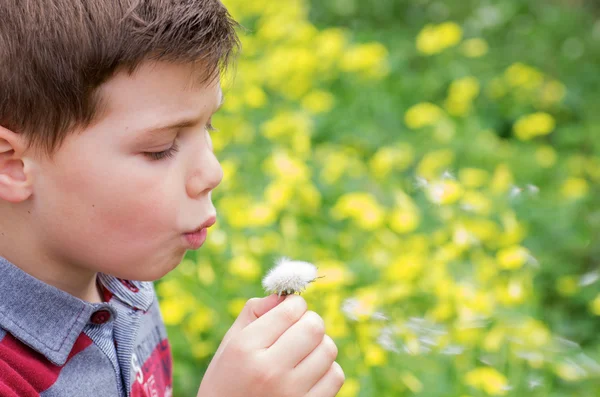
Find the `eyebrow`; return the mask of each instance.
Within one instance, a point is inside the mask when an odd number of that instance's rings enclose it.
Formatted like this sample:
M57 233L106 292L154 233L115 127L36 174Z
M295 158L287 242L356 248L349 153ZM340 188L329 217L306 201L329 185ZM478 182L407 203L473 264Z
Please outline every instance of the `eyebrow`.
M186 117L181 119L170 122L164 125L154 126L149 128L145 128L143 131L151 136L155 135L163 131L190 127L196 125L200 122L201 116L191 119ZM217 113L223 106L225 102L225 98L224 93L221 92L221 100L219 106L211 113L213 114Z

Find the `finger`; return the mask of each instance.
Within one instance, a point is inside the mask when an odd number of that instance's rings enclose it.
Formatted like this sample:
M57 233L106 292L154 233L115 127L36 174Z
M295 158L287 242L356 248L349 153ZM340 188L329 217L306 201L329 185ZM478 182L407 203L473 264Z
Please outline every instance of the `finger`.
M224 337L219 350L225 347L225 346L231 338L257 319L259 318L282 302L283 302L284 297L279 297L276 293L263 298L252 298L248 300L232 326L228 331Z
M345 375L340 365L336 362L334 362L327 373L316 383L306 395L306 397L335 397L343 385L345 380Z
M320 345L303 360L297 365L293 372L293 377L304 379L309 386L309 388L316 384L327 372L337 357L338 353L338 348L332 339L327 335L325 335Z
M246 327L242 332L250 348L263 349L267 348L274 344L286 330L296 323L303 315L306 311L307 307L306 301L300 295L288 295L283 302Z
M312 311L307 311L300 320L291 327L268 349L266 354L275 362L277 362L285 368L293 368L310 354L322 341L325 334L325 327L323 319L316 313Z

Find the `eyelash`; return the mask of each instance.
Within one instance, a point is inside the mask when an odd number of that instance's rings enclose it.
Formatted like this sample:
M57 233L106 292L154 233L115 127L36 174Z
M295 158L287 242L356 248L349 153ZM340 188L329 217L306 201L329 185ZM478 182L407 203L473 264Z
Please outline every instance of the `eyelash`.
M174 157L179 150L179 145L175 141L172 146L168 149L164 151L158 152L149 152L143 153L151 159L155 161L161 160L166 158L170 158ZM206 126L206 130L210 132L217 131L217 129L209 122Z

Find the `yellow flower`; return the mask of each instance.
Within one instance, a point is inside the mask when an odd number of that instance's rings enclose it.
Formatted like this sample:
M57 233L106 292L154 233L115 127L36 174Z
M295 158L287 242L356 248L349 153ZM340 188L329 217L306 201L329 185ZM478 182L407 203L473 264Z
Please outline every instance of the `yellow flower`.
M324 260L316 262L319 277L324 277L317 280L313 285L313 289L317 289L334 290L350 283L354 280L355 276L342 262L331 259L329 260Z
M305 114L301 113L282 112L277 114L274 118L264 123L261 128L264 136L273 140L284 138L289 138L299 133L310 134L313 129L313 123L310 117Z
M316 114L329 112L333 108L334 102L334 97L331 93L319 90L311 92L303 98L302 102L302 106L309 111Z
M470 386L483 391L489 395L505 395L507 392L508 381L505 376L493 368L489 367L481 367L469 371L465 376L465 383Z
M385 210L377 201L374 196L368 193L356 192L358 193L348 193L339 198L332 211L334 218L338 219L353 218L363 229L373 230L381 226L384 220L385 214Z
M356 397L358 394L360 390L360 382L355 378L349 378L345 380L344 384L340 390L337 395L339 397Z
M594 315L599 316L600 316L600 294L598 294L590 303L589 308L590 306L590 310Z
M412 146L405 144L399 144L391 147L384 147L378 150L369 162L369 165L373 176L379 179L385 179L391 171L402 171L408 168L413 163L415 155Z
M420 216L419 212L417 208L405 208L403 209L397 208L392 211L390 218L390 228L396 232L402 234L411 232L417 229L420 223Z
M420 162L417 169L417 175L428 180L436 179L443 170L449 167L453 163L455 156L454 152L449 149L442 149L427 153Z
M416 393L420 393L423 389L423 385L422 383L415 375L408 371L403 371L400 376L400 378L402 381L411 392Z
M315 40L316 48L316 52L321 60L326 59L336 60L340 58L343 53L347 41L346 34L342 29L334 28L330 28L320 32Z
M517 62L508 67L504 74L506 80L512 87L519 87L527 89L534 89L539 87L543 81L543 74L532 67L522 63Z
M500 266L504 269L513 270L521 268L527 261L529 257L529 251L523 247L519 246L512 246L498 251L497 256L497 260Z
M574 382L583 379L586 375L585 370L572 362L562 362L554 365L554 372L561 378L567 381Z
M292 198L294 189L292 185L286 181L282 179L277 179L269 184L266 188L264 194L265 199L268 205L275 209L279 210L283 208L288 205L291 198Z
M267 102L267 97L264 91L260 88L255 86L251 86L246 90L245 95L245 100L249 107L254 108L261 108L265 106Z
M586 196L589 191L589 187L588 183L585 179L573 177L566 180L563 184L561 190L562 195L567 199L572 200L579 199Z
M217 314L211 309L203 305L197 305L195 308L193 313L187 321L186 326L186 331L194 333L199 333L204 332L210 330L214 326L217 321Z
M427 126L431 126L440 121L443 116L443 110L436 105L426 102L420 103L413 106L406 111L404 119L407 126L412 129L418 129Z
M449 113L455 116L465 116L471 109L473 99L479 95L480 87L479 81L476 78L469 76L457 80L451 83L449 90L448 98L446 99L445 106L448 112Z
M378 366L382 366L386 364L388 360L388 355L386 351L378 345L371 342L367 347L366 352L364 359L366 365L370 367Z
M268 226L274 223L277 215L273 208L267 203L256 203L249 207L245 209L247 218L246 221L246 226L255 227L259 227Z
M466 191L463 196L461 202L461 207L464 209L474 213L486 216L489 215L492 209L492 202L483 194L479 192L475 191Z
M227 308L230 315L235 318L238 317L245 305L247 301L247 299L241 298L237 298L230 300L227 305Z
M508 191L514 183L514 179L511 171L507 164L500 164L495 168L494 174L490 183L491 191L496 194L509 192Z
M578 279L573 276L563 276L558 279L556 283L556 287L559 293L564 296L570 296L575 294L579 290Z
M600 157L591 157L589 158L588 158L585 165L585 169L590 178L594 181L598 183L600 183Z
M318 151L318 156L321 160L322 164L320 178L327 184L332 184L336 182L344 175L349 175L353 177L358 177L362 175L364 171L364 165L363 160L359 159L355 151L347 148L332 148L328 147Z
M161 313L163 317L163 320L166 325L173 326L180 324L188 313L190 309L191 300L186 298L174 297L176 298L166 299L160 301Z
M213 341L194 341L192 345L192 354L195 358L200 360L204 359L208 357L215 352L216 349Z
M474 38L465 40L461 46L461 50L464 55L470 58L477 58L485 55L488 51L489 46L485 40L480 38Z
M369 43L356 46L345 52L342 57L340 64L342 70L349 72L361 73L363 76L376 79L384 77L389 73L389 67L387 63L388 51L386 47L379 43Z
M538 148L535 153L535 158L537 162L541 167L545 168L549 168L555 165L557 158L557 153L551 146L545 145Z
M463 32L460 26L453 22L446 22L439 25L427 24L419 33L416 39L416 46L418 51L426 55L431 55L439 53L448 48L455 46L461 41Z
M461 186L458 182L451 180L443 180L432 183L427 189L427 193L429 200L436 204L445 205L453 204L461 198L463 193L463 190Z
M554 129L556 124L554 119L550 114L540 112L524 116L518 119L514 126L515 136L521 140L529 140L536 137L550 134Z
M266 172L279 178L285 179L290 183L307 181L310 177L311 172L307 164L300 160L291 156L287 153L283 151L277 151L266 160L263 165Z
M244 255L240 255L235 257L229 262L228 267L230 273L243 279L249 281L254 281L259 277L261 270L259 263L253 258L249 256Z
M200 282L205 285L210 285L214 283L215 279L215 273L212 267L208 261L199 261L197 265L197 276Z
M297 186L296 189L298 197L303 209L305 209L313 213L320 208L321 204L321 192L313 184L309 183L305 183Z
M497 352L501 349L502 344L506 337L506 331L501 327L497 326L488 332L483 341L483 347L486 351L491 352Z
M510 306L520 304L524 302L526 298L526 289L521 280L515 279L511 279L507 282L499 283L496 287L496 296L499 302L506 306Z
M396 258L385 270L384 276L386 280L397 282L409 282L414 280L421 272L424 268L425 264L425 259L419 255L416 255L407 253Z
M522 338L526 346L534 348L539 348L544 346L548 344L551 340L551 334L548 328L541 322L531 318L525 319L527 320L521 322L517 330L518 335Z
M553 80L545 84L542 88L540 95L540 100L543 106L550 106L561 102L564 98L566 94L566 87L561 82Z
M477 188L483 186L489 179L489 172L485 170L476 168L462 168L459 172L459 179L462 184L466 187L471 188Z

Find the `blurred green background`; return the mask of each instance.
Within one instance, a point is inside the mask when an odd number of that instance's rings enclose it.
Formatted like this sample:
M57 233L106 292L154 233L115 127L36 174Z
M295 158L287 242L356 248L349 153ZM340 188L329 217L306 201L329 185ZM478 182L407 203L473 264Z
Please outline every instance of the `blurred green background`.
M156 283L175 358L175 396L195 396L200 380L223 336L249 297L264 296L260 280L280 256L316 263L323 278L310 285L303 297L326 321L328 334L336 341L347 380L340 396L597 396L600 385L600 112L600 4L594 1L472 0L348 0L312 1L225 0L232 14L246 29L242 34L243 50L236 68L224 78L226 105L214 120L213 143L225 170L224 183L212 194L220 217L203 248L189 254L176 270Z

